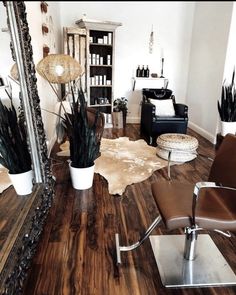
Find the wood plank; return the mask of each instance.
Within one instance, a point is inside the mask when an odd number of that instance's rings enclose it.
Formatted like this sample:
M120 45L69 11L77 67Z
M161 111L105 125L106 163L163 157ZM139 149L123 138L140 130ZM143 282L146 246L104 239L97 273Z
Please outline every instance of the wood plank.
M0 272L2 271L14 244L25 221L26 217L29 212L32 205L35 199L37 189L35 186L31 195L23 196L17 195L12 185L10 187L1 194L0 195L0 209L1 207L0 214Z
M222 294L232 295L236 293L236 287L220 288L167 289L162 286L159 274L149 240L138 249L128 253L122 253L123 265L116 266L115 241L115 233L120 232L122 243L132 243L138 239L140 235L158 214L157 208L151 192L151 184L160 179L167 179L167 168L156 171L148 180L128 186L123 196L113 196L108 193L107 181L101 175L95 174L93 189L85 191L75 191L71 186L67 163L60 165L55 165L54 170L57 179L55 199L46 223L45 229L27 281L25 285L24 295L40 295L44 294L51 295L75 295L79 294L88 295L142 295L155 294L170 295L174 294L183 295L187 294L191 295ZM172 166L172 176L179 181L193 183L200 180L206 180L209 172L211 162L204 158L199 157L195 160L181 165ZM211 236L233 269L236 270L236 253L235 249L236 237L229 239L211 231ZM134 140L139 139L139 125L127 124L126 129L105 129L104 138L116 138L120 136L127 136ZM212 144L191 130L188 130L188 134L196 137L200 142L199 152L209 155L214 158L215 149ZM153 231L154 234L184 234L182 229L176 230L169 233L162 225Z

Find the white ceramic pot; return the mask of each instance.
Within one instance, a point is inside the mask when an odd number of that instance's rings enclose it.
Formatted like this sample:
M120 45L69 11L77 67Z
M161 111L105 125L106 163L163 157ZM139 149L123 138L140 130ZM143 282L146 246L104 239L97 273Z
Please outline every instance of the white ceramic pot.
M236 133L236 122L227 122L221 121L221 135L224 136L229 133L234 134Z
M32 193L33 184L32 179L33 181L33 171L31 170L23 173L13 174L8 174L10 178L15 190L18 196L19 195L27 195Z
M90 167L82 168L75 168L71 166L71 162L69 165L69 166L72 183L73 188L80 190L83 190L91 188L93 184L94 170L94 165Z

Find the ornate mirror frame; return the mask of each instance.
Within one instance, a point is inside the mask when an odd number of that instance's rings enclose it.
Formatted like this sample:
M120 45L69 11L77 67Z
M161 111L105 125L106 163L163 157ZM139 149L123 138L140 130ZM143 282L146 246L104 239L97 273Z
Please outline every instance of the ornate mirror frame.
M31 199L30 207L25 210L25 215L18 225L14 238L11 242L10 248L4 258L4 262L0 268L0 294L21 294L24 282L41 233L43 229L44 222L51 204L53 196L53 182L48 155L45 136L40 107L40 100L38 94L33 55L24 1L2 1L6 9L11 38L12 42L11 47L13 55L18 67L21 93L21 102L23 109L26 122L29 141L29 147L32 157L35 184Z

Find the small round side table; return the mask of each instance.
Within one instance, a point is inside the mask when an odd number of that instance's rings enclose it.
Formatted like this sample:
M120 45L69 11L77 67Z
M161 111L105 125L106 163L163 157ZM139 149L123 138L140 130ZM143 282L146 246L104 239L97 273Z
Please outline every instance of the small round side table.
M184 162L193 160L197 156L196 151L198 147L198 140L192 136L186 135L187 134L171 133L161 134L157 139L157 155L162 158L168 160L170 150L171 152L171 159L169 160L176 162Z

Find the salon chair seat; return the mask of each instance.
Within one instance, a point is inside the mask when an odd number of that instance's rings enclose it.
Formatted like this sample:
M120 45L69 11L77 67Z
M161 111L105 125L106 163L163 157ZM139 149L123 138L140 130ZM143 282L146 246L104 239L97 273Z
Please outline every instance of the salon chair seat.
M193 193L194 187L193 185L184 184L184 191L183 188L183 184L178 182L159 182L152 184L152 192L163 222L166 228L170 230L192 226L192 198L190 197ZM236 191L227 190L216 188L204 188L200 192L196 213L196 224L201 228L211 230L218 229L224 231L236 231Z
M152 231L162 220L167 230L173 230L181 228L185 228L185 235L151 236L150 240L163 285L167 287L179 287L236 285L236 276L208 234L199 234L199 230L212 230L229 237L232 235L227 231L236 231L236 178L235 174L236 160L236 136L228 134L221 145L212 164L209 177L208 182L200 182L194 185L175 181L158 181L152 185L152 193L160 214L151 225L140 240L132 245L126 246L120 246L118 233L116 236L117 258L120 263L121 261L120 252L125 251L134 250L142 244Z

